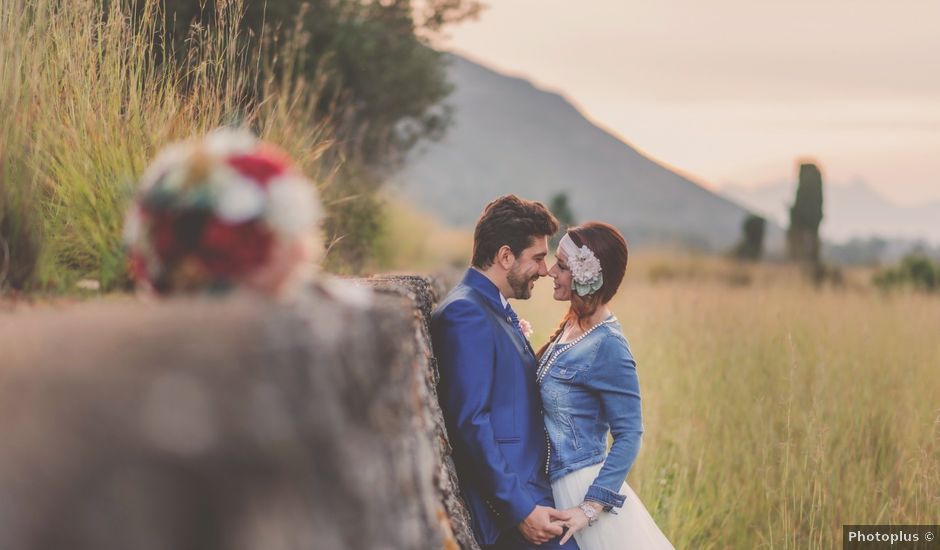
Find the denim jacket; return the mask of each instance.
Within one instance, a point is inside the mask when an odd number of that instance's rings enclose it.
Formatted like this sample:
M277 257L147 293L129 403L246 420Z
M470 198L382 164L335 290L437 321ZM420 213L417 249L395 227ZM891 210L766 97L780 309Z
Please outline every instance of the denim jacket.
M641 404L636 364L620 325L614 318L588 334L576 344L558 355L546 372L539 371L546 429L550 442L548 465L550 480L554 481L574 471L603 462L601 470L583 498L604 504L607 511L623 506L626 497L619 491L639 451L642 432ZM613 437L613 444L607 454L608 431ZM562 347L557 345L546 350L544 359L549 359L554 348Z

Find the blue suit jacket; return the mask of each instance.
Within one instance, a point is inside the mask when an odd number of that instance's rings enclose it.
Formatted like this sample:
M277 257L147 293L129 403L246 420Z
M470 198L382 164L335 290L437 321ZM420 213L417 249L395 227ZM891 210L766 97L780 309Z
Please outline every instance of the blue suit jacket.
M480 272L470 268L461 283L438 305L431 318L432 342L440 371L439 396L453 450L453 456L463 494L471 512L475 534L482 545L494 544L503 530L513 528L530 514L536 505L554 506L551 489L545 470L546 438L541 411L541 399L535 378L536 360L530 344L511 323L503 309L498 288Z

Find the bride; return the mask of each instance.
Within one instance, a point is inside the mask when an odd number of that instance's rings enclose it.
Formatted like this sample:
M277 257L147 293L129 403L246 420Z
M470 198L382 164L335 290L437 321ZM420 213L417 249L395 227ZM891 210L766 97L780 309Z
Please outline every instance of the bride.
M627 246L621 234L610 225L592 222L568 230L560 242L556 254L557 262L548 273L555 280L554 300L570 302L569 311L550 340L539 352L538 382L543 400L548 451L545 467L551 480L556 506L571 513L563 543L573 535L582 550L648 550L673 549L636 495L624 481L638 453L643 428L636 365L619 323L607 307L624 277L628 255ZM613 444L607 454L608 432L613 436Z

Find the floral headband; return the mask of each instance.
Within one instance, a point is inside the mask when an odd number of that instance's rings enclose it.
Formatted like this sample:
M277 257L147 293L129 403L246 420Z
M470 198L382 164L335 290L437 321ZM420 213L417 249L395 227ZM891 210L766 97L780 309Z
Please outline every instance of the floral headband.
M313 183L302 175L283 151L258 140L246 131L219 129L200 139L171 145L160 153L143 175L139 192L128 214L125 226L125 241L128 245L132 275L139 281L148 283L160 292L176 288L227 286L235 279L265 265L270 260L275 244L282 240L299 238L312 233L320 214L320 206Z
M602 268L600 262L592 251L585 245L578 248L567 232L559 242L559 249L565 252L567 256L567 263L572 273L572 290L576 291L578 295L583 297L595 293L603 286Z

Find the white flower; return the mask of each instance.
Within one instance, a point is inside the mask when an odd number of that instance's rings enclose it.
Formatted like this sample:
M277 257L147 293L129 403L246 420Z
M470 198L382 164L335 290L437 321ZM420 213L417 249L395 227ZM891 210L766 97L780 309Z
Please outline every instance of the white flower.
M308 180L297 176L282 176L273 179L269 182L268 191L269 196L265 216L268 225L282 234L295 235L311 228L316 222L320 215L320 205L312 185Z
M141 178L140 189L147 190L157 183L159 178L164 177L164 187L176 189L180 187L184 175L180 169L191 155L191 149L187 143L174 143L162 149L145 171Z
M527 320L520 318L519 321L519 327L527 340L533 333L533 329L531 324Z
M210 187L213 191L215 205L215 209L220 219L233 224L241 223L259 217L265 209L266 198L264 190L260 188L258 184L242 176L235 170L220 166L212 171L210 177Z
M257 138L247 130L227 128L223 127L210 132L203 141L203 145L207 153L212 156L218 158L236 155L250 154L254 151L257 145Z
M131 246L136 245L141 238L143 229L142 227L143 223L140 211L138 206L134 205L129 208L125 217L125 222L123 230L123 240L126 245Z
M572 273L572 289L577 291L580 296L585 296L594 293L602 287L603 283L602 269L599 261L591 250L586 246L582 246L573 257L568 258L568 263Z

